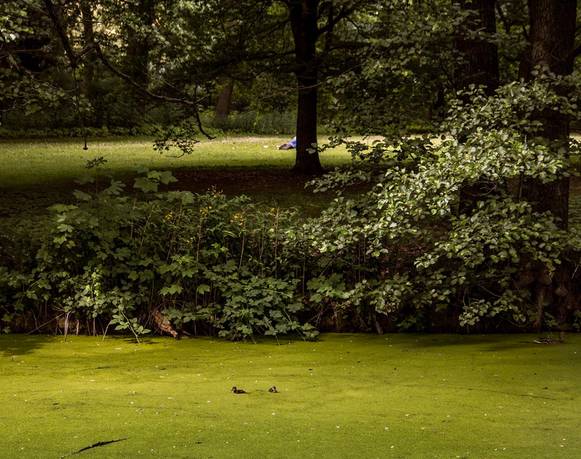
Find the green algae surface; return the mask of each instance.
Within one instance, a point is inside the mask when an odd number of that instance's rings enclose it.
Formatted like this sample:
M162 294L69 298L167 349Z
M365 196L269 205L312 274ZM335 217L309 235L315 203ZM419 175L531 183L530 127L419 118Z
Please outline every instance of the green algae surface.
M569 335L563 344L535 344L533 335L454 336L450 335L325 335L317 342L262 341L256 344L227 342L206 338L180 340L154 338L139 344L123 338L69 337L66 342L60 337L10 335L0 337L0 457L58 458L62 457L271 458L581 458L581 335ZM249 394L234 395L230 390L233 385L244 389ZM280 393L267 391L274 384Z

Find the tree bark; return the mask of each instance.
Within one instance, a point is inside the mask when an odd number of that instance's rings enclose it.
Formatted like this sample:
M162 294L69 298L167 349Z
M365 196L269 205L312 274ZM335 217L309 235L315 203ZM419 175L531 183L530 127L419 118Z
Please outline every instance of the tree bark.
M572 73L574 61L573 57L576 23L576 8L577 0L529 0L530 28L530 52L532 68L544 68L557 75L566 75ZM557 181L545 184L536 180L531 180L524 184L523 196L534 204L537 211L550 211L559 221L560 228L566 229L568 225L569 187L569 177L564 177ZM539 119L543 124L543 134L547 139L563 146L567 146L570 133L568 116L555 112L549 111L540 115Z
M94 55L93 52L85 56L83 63L83 80L82 89L83 93L93 108L95 115L94 125L100 126L100 116L97 116L96 105L96 100L94 88L95 62L93 59ZM91 6L89 0L80 0L80 6L83 29L83 40L87 49L95 49L95 39L93 23L93 15Z
M295 72L298 88L297 131L296 129L297 142L296 159L293 171L297 173L310 175L319 174L323 171L316 146L317 142L317 108L318 86L318 64L316 52L316 44L318 36L317 21L319 0L290 0L289 5L290 19L295 47L296 68Z
M234 87L234 80L229 80L222 88L219 94L215 109L215 116L219 121L223 121L227 119L230 113L231 108L232 98Z
M529 0L530 38L530 69L545 69L557 75L568 75L573 71L577 0ZM541 275L536 277L532 287L537 309L537 317L534 325L539 331L542 327L545 311L549 310L560 323L570 323L567 317L572 310L579 308L579 288L574 269L564 260L552 277L545 269L540 270ZM543 212L550 211L557 219L557 223L563 230L568 228L569 189L570 183L569 177L563 177L551 183L543 183L539 180L527 180L523 185L523 197L532 203L536 211ZM563 148L567 149L570 133L568 116L550 109L538 114L543 126L543 136L551 142L552 148ZM535 78L531 73L528 78Z
M146 87L149 80L148 68L149 60L150 44L146 34L145 36L142 31L134 30L131 26L128 31L129 35L127 45L127 55L128 65L127 72L130 77L139 84ZM135 13L139 21L139 25L148 28L153 24L155 11L155 0L138 0L135 10Z

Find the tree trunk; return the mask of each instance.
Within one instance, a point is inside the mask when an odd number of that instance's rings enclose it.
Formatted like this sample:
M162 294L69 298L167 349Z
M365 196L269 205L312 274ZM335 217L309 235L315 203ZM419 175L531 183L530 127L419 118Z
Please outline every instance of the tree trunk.
M234 84L233 80L229 80L222 88L219 94L215 109L215 117L220 121L225 121L228 117L230 113L231 107Z
M496 25L495 0L462 0L461 5L464 10L471 13L465 25L467 30L460 33L456 40L456 47L463 59L463 63L457 68L457 82L460 88L465 88L472 84L484 86L487 93L492 94L499 85L499 65L497 45L493 43L486 37L473 37L474 32L481 31L486 34L496 34Z
M130 77L136 82L146 87L149 80L148 69L150 45L147 35L143 31L135 30L130 26L128 32L129 35L127 45L127 58L128 66L127 71ZM138 0L136 5L135 12L139 22L139 25L147 29L153 24L155 9L155 0Z
M566 75L572 73L574 62L573 56L576 25L576 12L577 0L529 0L530 36L530 59L531 69L542 67L557 75ZM572 310L579 307L579 300L573 267L564 262L551 277L545 270L541 270L541 275L536 277L532 287L537 308L537 319L534 325L539 331L543 324L543 318L547 308L562 323L568 323L567 317ZM568 229L569 177L564 177L550 183L543 183L539 180L527 180L523 187L523 197L533 204L535 210L543 212L549 211L558 219L557 224L563 229ZM543 135L553 144L552 148L567 148L570 134L569 119L566 115L550 110L539 114L539 119L543 124Z
M557 75L566 75L572 73L574 61L573 57L576 23L576 0L529 0L531 55L532 69L542 67ZM523 192L524 197L535 204L536 211L551 211L559 220L559 225L566 230L568 225L569 178L564 177L557 181L545 184L536 180L528 181L525 185ZM568 117L556 112L548 112L540 115L544 130L544 136L548 139L567 146L570 133Z
M318 36L317 20L319 0L292 0L289 4L291 26L293 34L295 47L296 68L295 72L298 88L297 139L296 161L293 171L297 173L310 175L319 174L323 171L316 146L317 142L317 104L318 82L318 65L316 53L316 44Z
M95 54L91 53L85 57L83 66L84 68L82 90L84 95L91 105L95 114L96 114L96 100L94 88L95 62L93 58ZM80 0L80 8L82 17L83 33L83 38L86 48L94 49L95 44L95 40L93 24L92 9L88 0ZM92 123L98 126L100 125L99 116L96 116L95 123Z

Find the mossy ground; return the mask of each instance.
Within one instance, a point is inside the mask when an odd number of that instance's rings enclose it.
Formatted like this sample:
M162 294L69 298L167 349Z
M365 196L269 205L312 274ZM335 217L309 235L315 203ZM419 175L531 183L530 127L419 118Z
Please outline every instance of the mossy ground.
M138 345L124 338L70 337L22 336L0 336L0 457L62 457L100 441L125 440L81 452L79 457L274 458L298 457L329 458L578 458L581 447L581 335L569 335L564 344L534 344L532 335L451 336L447 335L326 335L317 342L285 342L233 343L206 338L178 340L155 338ZM236 396L229 391L234 384L251 393ZM280 388L278 395L267 392L272 384Z

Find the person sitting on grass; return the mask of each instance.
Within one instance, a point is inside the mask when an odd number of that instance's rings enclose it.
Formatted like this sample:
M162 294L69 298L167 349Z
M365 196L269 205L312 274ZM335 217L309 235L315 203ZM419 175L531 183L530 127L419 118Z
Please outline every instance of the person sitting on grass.
M286 143L283 144L279 146L279 150L286 150L295 149L297 144L296 136L294 137Z

